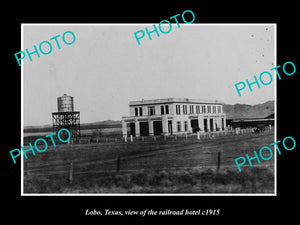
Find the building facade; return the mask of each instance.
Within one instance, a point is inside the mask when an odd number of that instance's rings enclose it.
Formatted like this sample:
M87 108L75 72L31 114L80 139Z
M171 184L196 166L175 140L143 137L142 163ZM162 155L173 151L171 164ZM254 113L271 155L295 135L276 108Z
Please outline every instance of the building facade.
M175 135L180 134L201 132L220 131L226 129L226 116L223 112L223 103L216 101L210 101L193 99L177 98L169 98L165 99L146 100L136 101L129 101L130 116L122 117L122 130L123 136L132 135L137 137L140 136L169 135Z

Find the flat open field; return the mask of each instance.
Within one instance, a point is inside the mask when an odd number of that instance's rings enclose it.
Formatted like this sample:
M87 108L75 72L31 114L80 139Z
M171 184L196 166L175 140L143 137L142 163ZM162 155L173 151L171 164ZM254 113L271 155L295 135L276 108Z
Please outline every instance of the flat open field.
M30 156L26 161L24 180L24 193L154 193L216 193L273 193L274 188L273 163L273 158L253 167L246 166L242 167L242 172L239 172L235 164L234 159L248 154L252 157L254 149L258 151L262 146L268 146L275 141L273 132L266 132L257 134L247 134L236 136L224 136L199 140L182 139L174 140L151 140L128 142L112 142L51 146L45 152ZM218 153L220 151L220 170L217 171ZM117 163L119 156L119 166Z

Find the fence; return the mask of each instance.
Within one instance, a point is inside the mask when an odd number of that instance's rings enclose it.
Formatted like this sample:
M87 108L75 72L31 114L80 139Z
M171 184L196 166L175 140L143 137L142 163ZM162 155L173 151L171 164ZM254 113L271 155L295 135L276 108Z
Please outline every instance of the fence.
M78 140L74 141L71 140L71 144L89 144L93 143L114 142L131 142L140 141L144 142L151 141L166 141L189 140L194 140L211 139L219 137L244 135L261 132L270 132L274 129L271 125L264 130L263 131L259 131L255 128L252 127L248 128L241 128L229 129L225 131L220 131L200 133L201 132L190 134L185 133L185 134L172 135L150 136L146 136L134 137L133 135L122 137L113 137L115 138L107 137L82 137Z
M31 161L24 161L24 175L26 176L30 175L39 176L55 175L64 174L71 184L73 180L73 175L98 173L107 174L125 173L132 172L155 170L159 169L170 170L176 169L176 170L192 168L202 168L204 169L209 168L213 168L216 170L220 170L221 166L221 151L213 154L203 162L198 163L194 165L185 166L184 164L180 165L173 165L170 167L153 168L143 167L143 164L133 165L128 164L128 162L135 158L140 158L140 156L128 157L119 155L113 159L103 161L91 162L90 165L97 164L97 169L91 170L81 170L80 168L86 167L86 162L75 161L66 162L59 165L52 166L54 165L31 166Z
M234 158L244 155L249 149L253 149L253 145L260 136L272 136L271 129L265 130L262 134L256 133L253 129L243 130L237 129L221 132L177 136L175 141L175 136L163 137L157 137L155 142L153 137L144 137L132 138L132 142L125 143L123 139L103 139L104 144L68 145L63 145L53 151L48 151L35 157L34 159L24 160L24 173L25 177L43 177L57 179L57 176L63 179L63 182L74 183L83 182L87 179L100 176L105 178L115 174L122 174L157 171L155 170L176 171L194 169L201 170L212 169L218 171L222 171L226 169L238 170L234 162ZM254 165L261 167L274 167L274 160ZM238 144L247 142L250 144L241 146ZM111 141L120 143L114 144L108 142ZM243 167L249 167L246 163Z
M50 165L42 168L36 168L32 169L27 165L31 163L25 160L24 164L24 175L27 176L33 175L34 176L46 176L61 175L65 176L66 180L69 184L73 184L74 177L80 179L78 176L85 176L93 174L99 176L109 176L115 174L119 174L136 173L141 171L146 172L161 170L168 171L176 171L193 169L202 170L211 169L217 171L221 171L225 169L230 169L238 171L236 165L228 165L228 157L221 152L215 152L210 154L210 156L203 160L199 160L195 165L188 164L190 165L174 165L170 167L143 168L142 165L135 167L128 167L127 163L130 157L126 157L117 156L116 158L102 162L95 162L99 165L103 164L98 169L90 170L81 170L85 163L71 161L60 166L60 170L56 170ZM253 166L274 168L274 161L270 160L261 164L254 164ZM49 172L44 172L45 168L49 169ZM250 165L243 165L243 167L250 167Z
M133 135L122 137L123 136L107 137L92 137L88 135L82 136L79 139L75 140L71 138L70 142L67 144L86 144L112 142L118 143L122 142L149 141L149 142L154 141L166 141L189 140L194 140L211 139L219 137L228 136L233 136L244 135L261 132L271 132L275 128L270 125L264 130L256 130L258 129L253 127L245 128L236 128L234 129L230 128L224 131L218 131L199 133L186 134L188 133L175 135L147 136L134 137ZM33 136L29 137L24 137L24 145L28 145L29 142L32 143L38 138L43 138L50 144L52 143L51 139L43 136ZM61 144L57 137L53 137L56 144Z

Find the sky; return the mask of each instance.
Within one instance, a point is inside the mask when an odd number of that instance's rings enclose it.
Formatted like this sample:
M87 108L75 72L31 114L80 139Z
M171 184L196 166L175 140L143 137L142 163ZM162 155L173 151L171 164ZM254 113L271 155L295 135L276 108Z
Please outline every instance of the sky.
M179 29L175 23L168 34L159 33L159 38L155 33L151 33L152 41L146 36L140 40L141 46L137 42L133 33L147 28L151 31L154 24L129 24L125 25L117 24L68 24L63 25L53 24L23 24L22 52L27 48L29 52L34 51L34 45L38 47L41 42L48 41L52 44L52 52L47 55L40 54L40 58L35 54L31 55L32 61L27 56L22 60L23 100L23 122L24 126L52 124L52 118L51 113L57 111L57 98L66 94L74 96L74 111L80 111L80 119L81 123L93 122L105 120L121 120L121 116L129 116L129 101L145 99L172 98L187 98L213 100L219 100L226 104L258 104L275 99L275 80L269 85L258 88L254 85L251 93L248 88L241 92L242 96L238 96L234 85L247 79L254 82L254 75L259 76L261 72L267 71L276 66L275 59L275 25L271 24L229 24L225 25L217 24L181 24ZM72 31L76 37L75 43L66 46L61 38L65 31ZM57 48L55 41L49 39L60 34L57 39L60 44L61 49ZM72 35L66 35L66 42L72 41ZM43 44L43 51L48 52L47 45ZM273 78L277 77L273 70Z

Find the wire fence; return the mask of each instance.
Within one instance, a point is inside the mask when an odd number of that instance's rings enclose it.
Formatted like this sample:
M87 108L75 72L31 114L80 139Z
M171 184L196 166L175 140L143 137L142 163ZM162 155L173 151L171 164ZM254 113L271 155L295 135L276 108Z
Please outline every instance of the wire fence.
M179 165L166 167L146 168L148 167L143 168L139 163L139 166L135 168L129 167L126 166L126 158L119 157L119 156L112 160L108 160L104 162L97 162L98 166L102 164L101 168L89 170L81 170L82 166L80 162L74 162L72 161L63 165L61 165L59 170L49 167L48 170L35 168L36 169L28 168L28 163L24 163L24 177L34 177L63 176L68 183L71 184L76 180L77 182L82 179L82 176L87 177L103 177L115 175L122 175L138 173L149 173L157 171L176 172L184 170L187 171L195 170L200 171L205 171L208 169L215 171L223 171L228 170L239 171L235 165L222 165L226 160L220 152L218 152L211 155L211 157L201 164L185 166L186 165ZM274 161L270 160L269 162L265 162L260 164L248 165L243 165L243 171L247 168L253 167L257 168L268 168L274 171Z
M160 142L165 141L190 140L194 140L213 139L218 137L227 136L235 136L244 135L263 132L270 132L274 131L274 127L270 125L263 130L259 130L255 127L243 128L237 128L233 129L231 128L227 130L221 131L201 132L188 134L188 133L173 135L168 135L146 136L142 136L136 137L132 135L122 136L118 135L114 137L95 136L87 135L83 135L77 139L72 139L66 144L86 144L116 142L114 143L127 142L149 142L156 141ZM40 138L44 138L48 144L52 144L52 140L43 136L30 136L28 137L24 137L24 146L29 145L29 143L34 143L36 139ZM63 144L56 138L58 137L52 136L56 144Z
M197 140L214 139L219 137L230 136L237 136L250 134L264 132L270 132L274 131L273 127L267 127L264 131L259 131L255 128L237 128L224 131L217 131L207 132L199 133L201 132L189 134L187 133L183 134L171 135L147 136L142 136L136 137L132 135L121 137L96 137L84 136L77 140L71 140L70 143L73 144L86 144L112 142L118 143L123 142L159 142L187 140Z
M82 174L93 174L104 175L129 173L142 171L165 170L200 169L211 169L218 170L228 168L233 169L237 169L234 163L232 155L221 151L216 151L218 144L210 146L204 143L213 143L217 140L222 141L223 146L224 144L234 145L235 141L239 143L241 134L245 138L254 138L262 134L255 133L253 129L238 129L228 131L194 135L186 135L171 137L160 137L154 140L154 137L146 137L148 138L139 137L125 143L125 139L108 139L103 142L123 142L122 148L133 144L145 143L147 146L148 142L154 144L159 142L164 143L171 143L171 147L152 149L148 151L131 154L118 155L114 154L109 158L89 159L74 158L69 160L53 161L49 160L42 162L30 161L24 160L24 176L32 176L65 175L71 182L76 176ZM274 161L270 160L260 164L254 164L257 166L274 167ZM182 140L192 144L186 145L179 144L175 146L172 142L182 143ZM271 135L274 130L268 129L262 133ZM95 142L87 142L86 145L81 145L84 147ZM185 161L181 159L183 153ZM246 145L245 149L250 148ZM235 137L230 139L230 136ZM155 161L152 160L155 156ZM77 146L75 143L73 146Z

